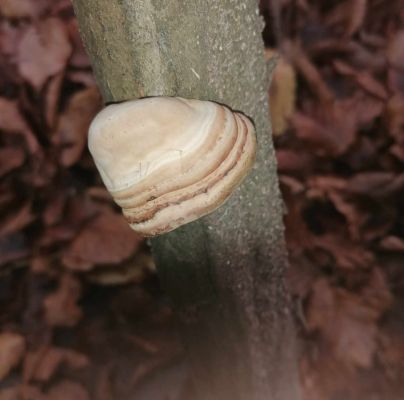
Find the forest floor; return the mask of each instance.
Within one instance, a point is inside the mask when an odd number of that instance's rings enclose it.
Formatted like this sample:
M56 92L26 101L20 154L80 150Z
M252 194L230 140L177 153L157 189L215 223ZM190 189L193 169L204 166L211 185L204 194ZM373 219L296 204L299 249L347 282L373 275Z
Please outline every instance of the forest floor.
M86 147L87 126L102 104L80 39L70 0L1 0L0 11L0 400L190 400L188 371L169 302L160 288L147 244L128 228L102 185ZM404 399L404 163L404 0L359 0L333 1L309 0L261 0L261 10L268 23L264 33L268 57L279 57L270 92L271 106L281 188L286 205L286 235L290 258L289 284L298 313L301 382L305 400L400 400Z

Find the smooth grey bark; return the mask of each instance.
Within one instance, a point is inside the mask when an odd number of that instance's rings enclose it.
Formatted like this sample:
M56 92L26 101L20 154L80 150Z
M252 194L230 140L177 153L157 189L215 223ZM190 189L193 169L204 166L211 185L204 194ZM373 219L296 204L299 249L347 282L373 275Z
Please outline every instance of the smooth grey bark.
M257 0L142 0L73 0L82 36L91 59L95 74L106 103L146 96L171 95L217 101L243 112L253 120L256 127L259 147L255 166L251 174L226 204L210 215L151 241L162 284L171 298L182 323L182 333L191 363L198 398L205 400L294 400L300 399L297 369L297 356L291 306L284 282L287 259L283 235L282 210L268 116L267 89L268 83L261 36L263 23L258 13Z

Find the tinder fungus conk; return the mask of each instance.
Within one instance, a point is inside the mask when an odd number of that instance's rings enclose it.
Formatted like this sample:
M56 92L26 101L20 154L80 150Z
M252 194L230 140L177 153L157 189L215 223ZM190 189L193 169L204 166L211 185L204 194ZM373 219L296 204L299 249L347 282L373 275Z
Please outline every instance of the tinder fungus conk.
M256 145L254 128L251 122L243 115L213 102L170 97L153 97L108 106L96 116L90 127L89 136L89 148L104 183L133 229L145 236L152 236L170 231L209 213L216 209L227 199L249 171L254 161Z

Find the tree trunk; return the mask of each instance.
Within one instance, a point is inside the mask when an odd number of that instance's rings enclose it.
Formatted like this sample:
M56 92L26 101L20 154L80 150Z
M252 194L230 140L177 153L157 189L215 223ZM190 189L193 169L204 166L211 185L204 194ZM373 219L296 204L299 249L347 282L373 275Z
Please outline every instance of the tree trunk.
M147 96L171 95L216 101L243 112L253 120L256 127L259 147L255 166L252 172L226 204L210 215L151 241L161 281L180 317L182 333L191 365L198 398L204 400L295 400L300 398L297 370L297 354L290 302L284 282L287 259L283 235L282 210L268 116L267 90L268 82L261 36L263 23L258 14L257 0L142 0L73 0L84 42L91 58L97 81L107 103Z

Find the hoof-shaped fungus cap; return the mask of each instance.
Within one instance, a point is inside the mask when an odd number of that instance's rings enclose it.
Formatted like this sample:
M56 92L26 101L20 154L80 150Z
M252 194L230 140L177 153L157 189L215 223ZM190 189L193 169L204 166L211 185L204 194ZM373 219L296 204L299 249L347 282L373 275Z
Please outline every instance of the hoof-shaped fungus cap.
M233 112L228 108L213 102L170 97L152 97L108 106L97 115L90 126L89 137L89 148L104 183L133 229L145 236L152 236L170 231L209 213L219 207L231 194L250 170L255 158L256 142L254 128L250 120L240 113Z

